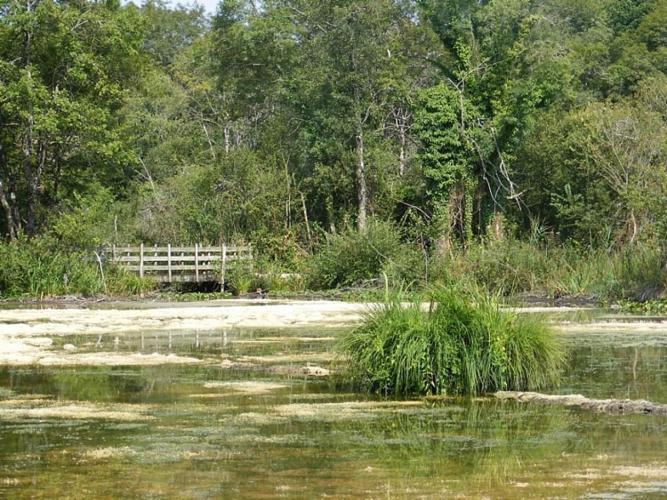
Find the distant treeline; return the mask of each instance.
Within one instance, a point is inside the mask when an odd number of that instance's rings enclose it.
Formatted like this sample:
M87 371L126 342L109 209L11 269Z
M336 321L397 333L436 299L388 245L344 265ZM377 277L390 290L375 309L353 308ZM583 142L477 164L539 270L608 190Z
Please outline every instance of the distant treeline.
M80 249L108 241L181 242L251 241L262 254L291 268L302 256L315 252L333 235L353 228L364 231L374 218L395 223L403 243L418 244L424 252L465 250L490 239L513 238L613 251L637 244L661 247L667 236L667 2L659 0L327 0L222 0L212 17L199 8L148 1L140 7L116 1L0 0L0 232L7 240L46 235L63 248Z

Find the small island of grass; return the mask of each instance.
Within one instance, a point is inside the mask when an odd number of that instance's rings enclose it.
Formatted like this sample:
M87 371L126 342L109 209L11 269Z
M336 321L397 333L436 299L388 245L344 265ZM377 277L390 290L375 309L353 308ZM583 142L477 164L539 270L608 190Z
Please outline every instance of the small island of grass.
M356 385L370 392L402 396L418 394L447 395L475 395L504 390L537 390L557 384L563 360L563 349L551 329L539 318L532 315L521 315L501 308L493 298L477 292L463 292L448 287L431 292L427 311L420 301L402 305L399 299L390 300L369 313L364 324L350 332L343 340L343 349L349 357L351 378Z

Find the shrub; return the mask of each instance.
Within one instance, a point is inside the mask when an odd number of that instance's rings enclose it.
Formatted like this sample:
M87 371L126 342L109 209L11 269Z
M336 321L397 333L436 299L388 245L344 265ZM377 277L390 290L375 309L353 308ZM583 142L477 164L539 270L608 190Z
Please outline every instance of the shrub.
M390 286L396 288L400 288L404 290L419 289L425 283L428 271L427 265L429 265L428 256L423 253L417 246L403 244L400 248L390 259L385 262L382 273L388 278Z
M228 268L225 278L225 285L235 296L243 295L258 287L253 287L257 282L257 276L252 262L246 262L242 261L236 263Z
M119 268L104 266L106 275L104 280L92 252L61 250L58 242L46 235L28 240L22 238L9 243L0 243L0 297L18 297L24 295L38 297L74 294L90 296L102 293L134 294L146 291L156 286L152 281L134 276Z
M543 388L557 383L563 356L562 348L552 332L538 318L500 310L495 300L478 292L467 295L453 288L444 288L431 293L429 311L423 311L420 301L405 306L397 299L391 300L369 314L364 324L351 332L342 340L342 347L350 359L350 375L356 385L371 392L402 395L425 394L471 395L503 390L529 390Z
M667 253L657 245L643 244L615 250L587 248L576 245L537 244L515 240L506 240L471 245L466 251L454 250L437 258L432 266L432 278L446 284L459 283L463 281L476 284L491 292L511 295L526 292L546 293L551 296L592 296L602 300L625 298L645 299L659 296L667 287L667 271L664 266L667 261Z
M370 220L365 231L360 232L350 227L336 235L329 235L326 242L317 254L313 256L309 270L308 283L311 288L318 289L324 289L357 284L365 280L376 278L381 275L384 266L401 248L398 229L392 223L376 220Z

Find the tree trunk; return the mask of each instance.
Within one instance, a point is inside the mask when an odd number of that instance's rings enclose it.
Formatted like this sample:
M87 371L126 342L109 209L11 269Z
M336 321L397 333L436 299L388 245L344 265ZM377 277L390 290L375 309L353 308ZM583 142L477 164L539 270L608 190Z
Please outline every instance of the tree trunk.
M357 152L357 167L356 171L357 185L358 216L357 217L357 227L359 231L364 231L366 226L368 198L367 192L366 173L366 169L364 155L364 142L363 131L359 130L356 138Z
M400 141L399 162L399 176L402 177L404 176L406 163L406 153L405 149L406 147L406 143L405 136L403 131L401 131Z
M35 174L35 169L32 164L33 148L33 134L32 132L33 118L31 113L28 117L23 147L23 155L22 166L27 189L26 196L26 233L29 237L34 235L36 231L36 214L37 206L38 180Z
M394 112L394 119L395 125L398 135L400 148L399 153L399 176L403 177L405 173L407 161L407 124L410 116L410 114L401 109Z
M3 183L0 179L0 204L5 212L5 216L7 225L8 234L11 240L17 238L17 228L16 224L14 220L12 207L9 203L5 193Z
M224 147L225 155L228 155L230 151L230 135L231 135L229 127L226 124L223 129L224 139Z

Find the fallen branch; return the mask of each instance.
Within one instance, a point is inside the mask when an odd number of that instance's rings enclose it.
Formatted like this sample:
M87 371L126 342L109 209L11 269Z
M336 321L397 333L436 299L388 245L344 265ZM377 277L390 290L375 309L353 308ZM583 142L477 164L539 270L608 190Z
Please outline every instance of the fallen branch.
M589 399L582 395L552 395L528 392L500 391L495 393L495 397L502 400L515 400L521 402L532 402L550 405L557 405L569 407L576 407L601 413L616 414L638 414L667 415L667 404L658 404L643 400L630 400L606 399L602 400L594 399Z

